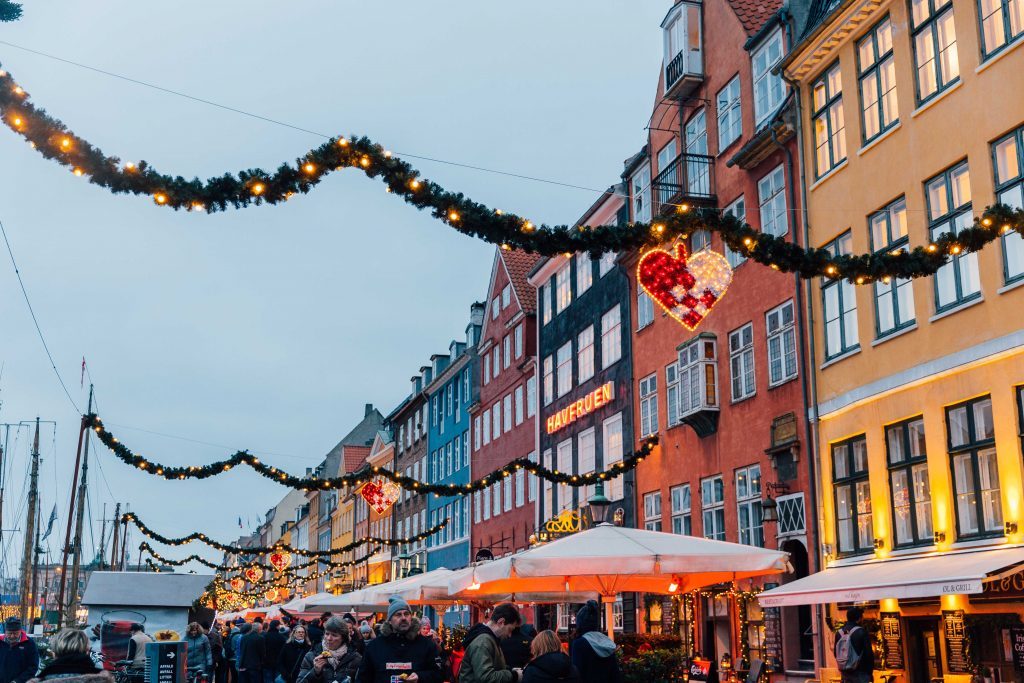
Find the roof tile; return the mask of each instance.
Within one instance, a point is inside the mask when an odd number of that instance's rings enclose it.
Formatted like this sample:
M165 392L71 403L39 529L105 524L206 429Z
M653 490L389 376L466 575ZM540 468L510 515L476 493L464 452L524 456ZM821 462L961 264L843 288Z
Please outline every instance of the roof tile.
M782 0L728 0L729 4L739 19L748 36L755 34L773 14L779 10L783 4Z
M527 277L532 268L542 257L538 255L519 250L504 250L499 248L498 252L504 263L519 301L525 314L529 315L536 313L536 296L534 288L527 282Z

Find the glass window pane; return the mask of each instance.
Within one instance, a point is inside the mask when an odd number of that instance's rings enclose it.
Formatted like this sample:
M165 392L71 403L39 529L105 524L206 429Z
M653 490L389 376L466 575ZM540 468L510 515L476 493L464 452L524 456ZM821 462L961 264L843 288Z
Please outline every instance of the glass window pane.
M967 409L964 405L948 411L947 419L948 423L947 428L949 433L950 445L955 448L967 444L969 440L967 417Z
M992 415L992 404L991 399L987 399L973 403L974 433L974 441L981 441L994 438L994 429Z

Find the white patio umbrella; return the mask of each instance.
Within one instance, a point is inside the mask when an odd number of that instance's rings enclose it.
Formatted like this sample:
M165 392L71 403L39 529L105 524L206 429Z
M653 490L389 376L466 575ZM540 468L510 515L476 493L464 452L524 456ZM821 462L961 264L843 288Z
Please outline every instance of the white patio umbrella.
M789 571L788 553L702 538L600 524L592 528L510 556L475 566L449 579L449 595L465 597L474 594L542 594L597 593L605 605L607 626L612 636L612 606L617 594L625 592L672 594L730 581Z
M439 569L393 583L389 588L381 587L380 595L386 599L393 595L398 595L413 605L448 605L456 603L471 603L525 602L542 603L567 602L581 602L598 597L597 591L567 593L563 591L539 593L523 592L494 592L479 590L467 590L454 595L450 590L451 581L464 577L472 577L477 566L471 566L457 570Z
M307 608L312 607L316 609L334 609L364 611L374 611L387 606L388 602L387 596L381 599L377 597L377 592L394 582L369 586L338 595L333 595L314 601L307 601Z

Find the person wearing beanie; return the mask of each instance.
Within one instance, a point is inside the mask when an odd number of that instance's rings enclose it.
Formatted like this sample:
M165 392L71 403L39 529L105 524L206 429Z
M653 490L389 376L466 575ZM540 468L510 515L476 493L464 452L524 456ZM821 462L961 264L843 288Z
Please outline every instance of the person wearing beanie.
M494 608L487 621L476 625L468 632L463 641L464 655L459 670L458 683L518 683L522 675L522 669L508 667L500 645L501 641L509 637L513 630L521 624L522 619L516 607L509 603L503 603Z
M393 683L399 680L403 683L442 683L441 653L433 639L420 635L420 622L413 614L407 602L399 596L392 596L389 601L386 620L381 624L380 636L366 642L365 653L354 683Z
M0 683L25 683L34 676L39 664L39 657L35 642L24 633L20 619L11 616L4 623L4 631L0 638Z
M575 636L569 647L572 665L579 671L580 679L589 683L621 683L621 675L616 655L616 647L613 641L600 630L600 605L594 600L590 600L577 612Z

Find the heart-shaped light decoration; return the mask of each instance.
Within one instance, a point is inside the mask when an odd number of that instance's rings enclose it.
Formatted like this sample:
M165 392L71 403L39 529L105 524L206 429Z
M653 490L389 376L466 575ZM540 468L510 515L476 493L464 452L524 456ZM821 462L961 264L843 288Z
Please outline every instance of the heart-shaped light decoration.
M367 482L359 488L359 493L373 510L379 515L387 511L400 497L402 490L400 486L389 480L379 477Z
M640 286L662 309L691 331L699 325L725 293L732 279L732 269L725 257L707 248L689 257L685 245L677 243L675 256L662 249L653 249L642 256L638 264L637 275Z
M260 567L253 565L245 569L243 573L244 577L251 583L257 583L263 580L264 576L264 572Z
M293 559L291 553L280 550L276 550L269 555L269 563L279 572L281 572L291 565Z
M244 579L240 577L235 577L230 580L229 585L234 591L238 592L244 589L245 583Z

